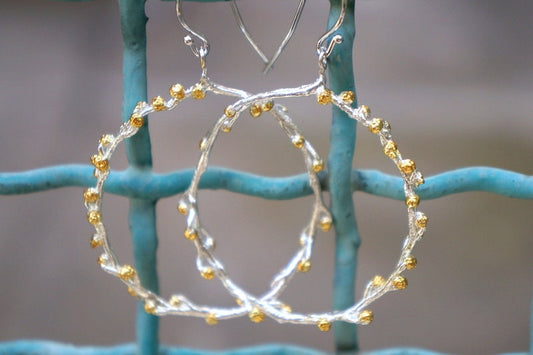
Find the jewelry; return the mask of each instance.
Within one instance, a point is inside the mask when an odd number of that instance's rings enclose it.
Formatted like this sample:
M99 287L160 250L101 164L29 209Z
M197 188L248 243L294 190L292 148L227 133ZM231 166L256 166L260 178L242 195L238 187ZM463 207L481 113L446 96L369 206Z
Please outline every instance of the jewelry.
M332 322L339 321L368 325L373 319L373 313L366 308L376 300L390 291L407 288L407 279L400 274L416 267L417 262L412 253L412 249L424 234L428 220L427 216L418 210L419 199L414 190L425 181L412 160L403 157L392 137L390 123L379 118L372 118L368 106L352 107L355 94L349 90L335 95L327 86L325 74L328 57L336 44L342 42L342 37L338 34L327 40L341 25L346 11L346 0L342 1L342 10L335 25L319 39L317 46L319 77L312 83L295 88L286 88L253 95L234 89L226 88L211 82L206 75L205 57L209 48L206 38L191 30L182 20L179 0L177 4L178 19L190 34L185 41L200 59L202 67L202 81L187 90L176 84L170 90L171 99L166 101L159 97L154 98L152 104L142 103L134 110L129 122L123 124L117 137L103 136L99 146L99 153L92 158L97 179L97 187L87 189L84 195L89 222L95 226L96 232L91 242L94 247L103 245L104 253L98 260L104 270L118 277L129 286L130 293L144 301L146 311L157 315L176 314L204 317L208 324L216 324L218 320L236 317L248 314L252 321L259 322L268 316L281 323L314 324L322 331L329 330ZM405 239L399 259L394 269L387 277L375 276L368 284L361 300L346 310L320 313L295 313L278 298L296 271L308 271L315 229L318 223L328 230L332 220L322 201L316 171L322 170L322 164L311 145L305 140L288 116L284 107L273 100L291 97L305 97L314 95L320 105L334 105L378 136L384 154L391 159L398 168L404 182L405 201L408 217L408 234ZM184 233L187 238L193 241L198 252L197 265L203 277L210 279L216 276L235 299L239 307L223 308L196 305L183 296L176 295L166 300L142 287L132 266L120 264L110 248L100 213L103 183L109 172L109 158L120 141L134 134L143 123L143 116L151 112L174 108L179 101L191 96L197 99L203 98L206 91L238 97L237 101L225 108L224 113L201 143L201 156L190 185L178 205L178 211L186 216L187 228ZM271 112L287 133L295 147L302 149L311 185L315 194L315 201L311 220L302 233L301 247L285 267L275 276L268 292L260 297L255 297L242 289L230 279L222 264L214 255L214 240L200 224L196 200L198 184L207 167L209 154L220 131L229 132L236 121L246 109L253 116L258 116L263 112ZM191 36L201 40L203 45L197 48Z

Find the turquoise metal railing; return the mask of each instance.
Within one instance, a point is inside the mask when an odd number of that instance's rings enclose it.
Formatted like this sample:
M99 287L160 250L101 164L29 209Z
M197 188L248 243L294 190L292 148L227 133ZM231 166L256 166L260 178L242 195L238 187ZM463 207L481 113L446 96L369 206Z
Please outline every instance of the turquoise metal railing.
M376 171L352 170L356 134L356 122L334 107L330 135L331 146L328 161L329 170L320 174L321 185L330 192L331 210L334 220L336 239L335 272L333 290L333 309L344 309L353 304L357 263L357 251L360 241L355 218L352 191L360 191L395 199L404 199L402 179ZM127 197L130 201L129 220L136 268L144 286L158 292L158 279L156 265L157 236L155 224L155 207L158 200L185 191L192 176L192 169L176 171L166 174L153 174L149 129L147 124L133 138L126 140L126 151L130 167L124 171L111 173L105 185L106 192ZM485 191L516 198L533 199L533 177L495 168L471 167L440 174L426 179L426 183L417 190L421 198L430 199L467 191ZM146 101L146 18L144 10L145 0L119 0L123 43L123 96L122 119L127 120L137 101ZM0 354L179 354L183 355L214 354L209 352L160 346L158 339L158 318L144 312L142 304L138 304L135 345L122 345L114 347L80 347L44 341L17 341L0 344ZM206 189L224 189L234 192L277 200L297 198L312 193L306 174L288 177L270 178L221 168L210 168L202 179L200 187ZM23 194L69 186L89 187L94 183L91 165L65 165L12 173L0 173L0 195ZM349 0L348 13L340 30L345 41L336 47L328 63L330 88L334 91L355 90L353 75L352 50L355 33L354 0ZM356 326L338 322L334 327L336 352L358 353ZM322 354L321 352L289 345L266 345L228 351L223 354ZM438 354L427 350L398 348L371 352L375 355L412 354L425 355ZM341 0L330 0L330 23L338 17ZM228 1L224 0L189 0L201 2Z

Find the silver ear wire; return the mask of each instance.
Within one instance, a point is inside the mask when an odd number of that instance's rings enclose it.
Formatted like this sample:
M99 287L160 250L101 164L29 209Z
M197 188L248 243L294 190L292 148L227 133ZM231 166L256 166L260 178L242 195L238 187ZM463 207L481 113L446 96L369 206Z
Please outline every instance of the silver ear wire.
M295 14L293 18L289 29L281 43L278 47L273 57L270 59L266 56L259 46L252 37L245 25L241 14L235 0L232 0L231 3L233 15L241 31L254 50L259 56L265 65L263 72L263 74L267 74L272 68L274 64L282 53L293 35L301 17L306 0L300 0Z
M184 41L191 49L194 55L201 58L205 57L209 52L209 43L206 36L200 33L193 30L186 22L183 16L181 6L181 0L176 0L176 11L178 20L181 26L190 34L184 37ZM202 44L199 48L196 44L193 38L194 36L201 41Z
M329 36L339 29L343 22L346 14L347 0L342 0L341 6L341 10L337 19L334 25L324 34L320 38L317 43L317 53L319 56L324 52L326 53L326 57L330 55L335 45L342 42L342 36L340 35L335 36L326 46L325 42Z

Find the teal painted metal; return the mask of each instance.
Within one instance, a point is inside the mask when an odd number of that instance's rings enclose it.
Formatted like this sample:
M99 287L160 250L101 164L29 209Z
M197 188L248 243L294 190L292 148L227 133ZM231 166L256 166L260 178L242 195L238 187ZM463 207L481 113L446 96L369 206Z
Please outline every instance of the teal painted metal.
M333 284L333 310L343 310L354 304L355 298L355 282L357 263L357 253L360 243L360 238L357 228L353 201L351 191L351 170L355 148L356 130L356 123L337 107L333 107L330 135L330 151L328 159L330 202L330 209L334 222L336 238L335 266ZM349 0L344 22L337 32L343 36L343 43L337 45L328 60L329 78L329 85L332 91L339 92L346 90L351 90L355 92L352 52L355 33L354 0ZM358 351L356 325L342 322L336 322L334 326L335 343L337 351ZM342 7L342 0L330 0L330 13L328 23L328 29L336 22Z
M355 219L351 192L357 190L395 199L403 199L402 182L400 178L374 171L351 170L355 141L356 124L334 107L332 120L330 154L328 159L329 171L320 175L323 187L330 190L332 212L335 224L337 245L333 297L334 309L344 309L353 303L357 253L360 240ZM130 169L120 172L112 172L106 184L105 191L130 198L130 223L136 267L143 285L157 292L158 284L156 265L157 236L155 226L155 206L159 198L175 195L186 188L192 175L191 169L164 174L153 174L149 131L147 126L125 143ZM217 352L172 348L158 345L158 318L147 314L139 303L137 323L137 345L129 344L112 347L78 347L46 341L19 341L0 344L0 353L11 354L33 353L46 354L177 354L181 355L212 354L236 355L247 354L324 354L318 351L287 345L268 345ZM485 191L516 198L533 199L533 177L495 168L473 167L443 173L430 178L418 191L424 200L467 191ZM146 100L146 42L144 0L119 0L124 48L123 71L124 75L123 120L127 119L137 101ZM305 174L290 177L270 178L222 168L211 168L202 179L200 188L221 189L271 199L288 199L309 195L311 191ZM29 193L68 186L90 186L94 181L91 167L84 165L65 165L14 173L0 173L0 195ZM344 43L336 47L329 61L330 86L336 92L355 89L353 79L352 49L355 33L354 0L349 0L349 10L343 26L339 31L344 35ZM358 350L355 326L347 324L335 324L335 339L338 352L354 353ZM363 353L369 355L439 355L428 350L396 348ZM331 0L330 24L337 17L341 0ZM225 0L189 0L199 2L229 1ZM532 308L532 336L533 340L533 312Z

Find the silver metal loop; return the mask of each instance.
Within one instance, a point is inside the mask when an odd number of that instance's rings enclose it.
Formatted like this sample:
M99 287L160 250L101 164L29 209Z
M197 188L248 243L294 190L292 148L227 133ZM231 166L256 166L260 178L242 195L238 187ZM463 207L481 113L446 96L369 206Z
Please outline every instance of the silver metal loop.
M342 0L341 6L341 10L337 19L334 25L324 34L320 38L317 43L317 47L316 47L318 56L322 52L322 48L327 48L326 53L328 57L333 49L334 45L340 43L336 39L335 42L337 42L332 44L334 38L326 47L325 43L328 37L332 34L339 29L343 22L346 14L347 0Z
M181 26L190 34L184 37L184 41L191 49L194 55L198 57L205 57L209 52L209 43L206 36L200 33L193 30L186 22L183 16L181 5L181 0L176 0L176 11L178 20ZM193 38L194 37L198 39L203 43L200 47L197 46Z

